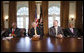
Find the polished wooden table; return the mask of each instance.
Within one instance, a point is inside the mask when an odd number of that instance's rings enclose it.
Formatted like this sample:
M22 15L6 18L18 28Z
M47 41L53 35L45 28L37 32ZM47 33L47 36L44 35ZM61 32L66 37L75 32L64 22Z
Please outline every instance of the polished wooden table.
M47 37L42 39L38 41L33 41L28 37L22 37L20 38L13 38L10 40L1 40L1 52L83 52L83 38L79 39L75 38L67 38L67 37L60 39Z

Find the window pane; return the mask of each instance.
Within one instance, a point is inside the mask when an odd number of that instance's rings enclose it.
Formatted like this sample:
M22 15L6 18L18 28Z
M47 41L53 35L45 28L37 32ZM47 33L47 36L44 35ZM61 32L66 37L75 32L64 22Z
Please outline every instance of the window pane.
M48 17L48 24L49 28L53 26L53 17Z
M28 7L21 7L21 8L17 10L17 26L20 28L25 28L27 31L28 33L28 29L29 19L28 14L29 16L28 12L29 13L28 9L29 11Z
M54 14L59 15L60 13L60 8L56 6L51 6L53 7L50 7L48 11L49 13L47 14L53 15Z
M28 8L29 7L23 7L21 8L17 11L17 15L28 15L28 11L29 13Z
M60 27L60 1L49 1L48 8L48 26L49 28L53 26L53 22L54 20L58 20L58 24Z

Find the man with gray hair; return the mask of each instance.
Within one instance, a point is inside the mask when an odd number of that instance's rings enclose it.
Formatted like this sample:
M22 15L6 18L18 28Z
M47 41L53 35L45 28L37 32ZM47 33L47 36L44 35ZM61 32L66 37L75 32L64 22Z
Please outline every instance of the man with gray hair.
M32 28L30 29L30 33L28 35L31 37L29 38L35 37L39 37L39 39L42 35L40 28L36 26L36 22L33 22L32 24Z
M66 30L66 33L65 33L67 37L79 37L80 35L80 33L76 27L75 29L73 23L70 22L68 25L68 28L64 29Z
M49 30L49 35L53 37L62 38L63 36L63 32L60 26L58 26L58 21L56 20L54 20L53 25Z

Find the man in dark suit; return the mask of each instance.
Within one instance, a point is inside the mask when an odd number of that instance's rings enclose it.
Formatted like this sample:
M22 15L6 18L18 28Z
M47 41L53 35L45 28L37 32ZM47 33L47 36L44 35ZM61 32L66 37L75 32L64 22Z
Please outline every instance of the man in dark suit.
M7 36L11 36L11 34L13 34L15 38L16 37L20 37L20 30L21 29L17 28L16 22L13 22L12 25L12 27L7 30L7 33L6 31Z
M39 37L39 39L42 35L41 31L39 27L36 27L36 22L33 22L32 24L32 28L30 30L28 36L29 34L30 38L35 37Z
M60 26L58 26L58 21L56 20L54 20L53 24L54 26L49 29L49 35L53 37L55 37L62 38L64 35L62 30Z
M67 37L78 37L80 33L79 33L77 28L74 28L72 23L69 23L69 28L64 29L66 30L66 33L65 33Z

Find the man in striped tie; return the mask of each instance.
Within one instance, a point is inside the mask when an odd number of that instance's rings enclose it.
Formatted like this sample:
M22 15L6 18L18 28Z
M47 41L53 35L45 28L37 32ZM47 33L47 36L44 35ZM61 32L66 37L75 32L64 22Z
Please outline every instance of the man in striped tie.
M9 36L18 37L20 37L20 30L21 29L17 28L17 26L16 22L13 22L12 25L12 27L8 29L6 33L8 37Z

